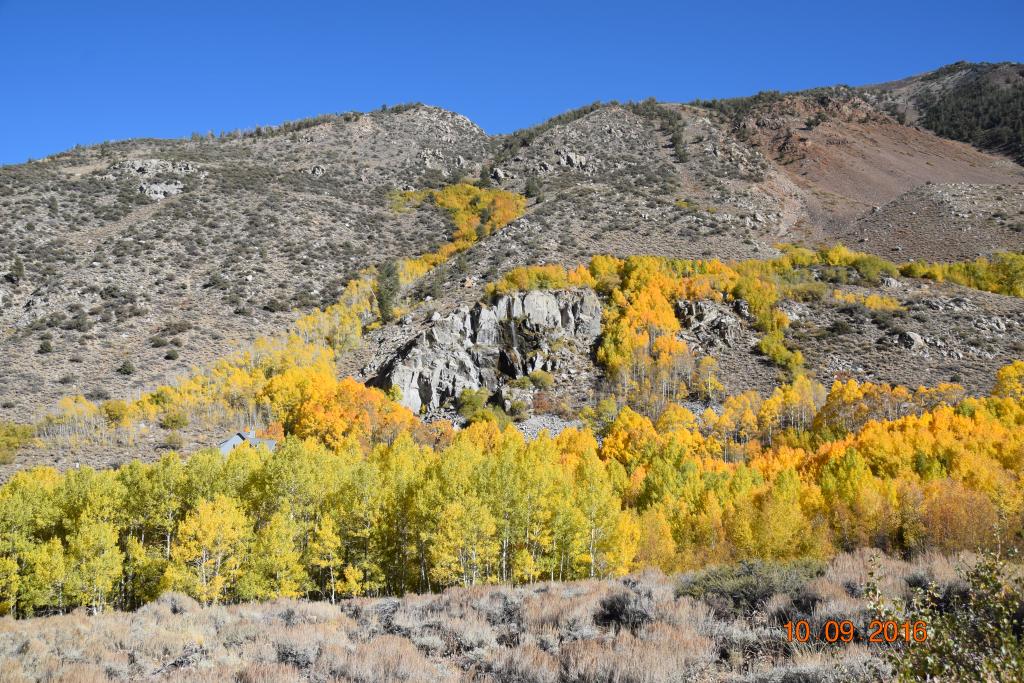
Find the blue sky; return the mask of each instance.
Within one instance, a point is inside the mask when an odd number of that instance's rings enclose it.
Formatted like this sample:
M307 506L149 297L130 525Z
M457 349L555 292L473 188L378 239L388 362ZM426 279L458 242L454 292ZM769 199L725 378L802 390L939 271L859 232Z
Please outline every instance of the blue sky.
M1024 2L1013 0L962 2L928 1L821 0L817 2L634 1L603 5L597 2L332 2L192 1L161 2L0 0L0 164L25 161L81 144L140 136L174 137L275 123L320 113L374 109L385 103L421 101L462 112L491 133L508 132L593 100L656 98L671 101L746 95L764 89L788 90L835 83L862 84L894 79L957 61L1024 61Z

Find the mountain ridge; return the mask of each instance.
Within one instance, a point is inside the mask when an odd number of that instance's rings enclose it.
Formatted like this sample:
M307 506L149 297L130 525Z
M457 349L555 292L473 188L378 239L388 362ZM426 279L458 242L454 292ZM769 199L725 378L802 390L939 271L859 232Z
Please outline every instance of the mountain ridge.
M897 121L872 89L838 87L709 103L613 103L588 105L510 135L490 136L463 115L416 103L374 112L327 115L213 138L132 140L69 150L42 161L0 168L0 269L9 273L0 286L1 345L8 362L0 373L0 419L32 422L53 409L61 397L80 394L95 402L138 395L283 328L304 312L331 304L361 271L437 250L453 233L450 216L431 204L406 212L393 209L394 193L469 180L531 197L524 217L477 243L407 291L442 314L480 299L479 287L514 267L546 262L574 266L596 254L737 260L775 256L777 243L842 244L894 260L961 260L1024 248L1024 169L1008 160ZM392 324L372 333L363 349L341 363L349 374L361 374L378 350L396 346L404 333ZM1014 354L1006 341L992 357L963 372L972 388L984 390L996 365ZM773 371L730 350L752 386L770 388ZM983 315L1002 315L1016 304L968 293ZM878 365L871 376L896 382L904 377ZM851 368L846 351L824 362ZM920 334L935 336L926 320Z

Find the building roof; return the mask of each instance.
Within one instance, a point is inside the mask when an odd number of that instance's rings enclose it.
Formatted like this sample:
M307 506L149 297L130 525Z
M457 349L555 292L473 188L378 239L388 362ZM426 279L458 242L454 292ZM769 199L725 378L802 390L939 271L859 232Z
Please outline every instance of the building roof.
M256 436L254 430L246 432L238 432L221 443L217 446L222 454L226 454L244 442L247 442L254 447L265 446L268 450L273 451L276 447L276 440L260 438Z

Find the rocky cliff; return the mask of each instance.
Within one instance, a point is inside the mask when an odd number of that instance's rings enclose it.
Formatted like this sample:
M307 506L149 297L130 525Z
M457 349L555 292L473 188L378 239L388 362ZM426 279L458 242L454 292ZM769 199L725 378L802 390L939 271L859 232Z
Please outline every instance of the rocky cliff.
M401 402L415 412L436 410L460 395L462 391L486 388L495 392L507 381L537 370L553 371L559 369L561 357L566 354L588 353L600 332L601 306L596 294L588 289L560 291L534 291L500 296L491 304L479 303L471 307L462 306L445 316L436 313L430 327L406 344L380 372L372 383L383 388L397 388L401 394Z

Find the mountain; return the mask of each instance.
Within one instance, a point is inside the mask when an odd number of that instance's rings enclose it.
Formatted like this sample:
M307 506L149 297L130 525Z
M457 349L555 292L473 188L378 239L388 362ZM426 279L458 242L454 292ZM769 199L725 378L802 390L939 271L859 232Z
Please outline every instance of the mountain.
M943 137L971 143L983 149L1004 154L1024 164L1024 65L1013 63L974 63L958 62L932 72L893 82L867 87L865 91L878 98L878 104L901 121L917 123Z
M496 188L533 195L524 216L468 250L432 276L430 309L444 313L479 300L480 287L513 267L539 263L579 264L595 254L734 260L777 256L776 244L845 245L893 260L955 261L1024 248L1024 168L1000 155L945 138L915 124L973 88L1011 91L1016 65L958 65L870 89L838 87L714 102L603 104L582 108L510 136L489 136L461 115L422 105L320 117L274 127L190 140L133 140L78 148L34 162L0 168L0 259L10 273L0 286L3 366L0 370L0 419L31 423L54 409L62 397L79 394L96 403L112 398L131 398L284 328L304 312L336 301L345 283L366 268L436 250L452 233L451 221L441 209L394 210L394 193L484 177ZM902 354L911 360L857 351L877 335L854 319L854 335L830 338L819 333L837 322L833 310L790 311L816 343L802 345L824 381L840 370L876 380L919 382L959 377L973 390L984 390L997 366L1016 354L1005 335L978 352L976 321L1019 320L1017 301L978 292L914 285L907 292L915 312L903 327L927 339L947 336L940 364L931 354ZM410 327L388 324L341 364L344 371L369 379L427 323L418 317ZM778 381L775 370L751 355L745 346L723 350L723 376L729 390L768 389ZM949 299L964 300L962 327L948 328ZM209 442L210 435L195 434L195 447ZM128 456L103 450L108 462Z
M1024 173L1017 153L1019 65L953 65L921 76L863 89L839 86L716 101L595 103L510 135L492 137L461 115L419 104L326 116L214 137L124 141L73 150L0 170L0 647L5 680L129 680L832 681L1022 679L1020 545L1024 530Z

